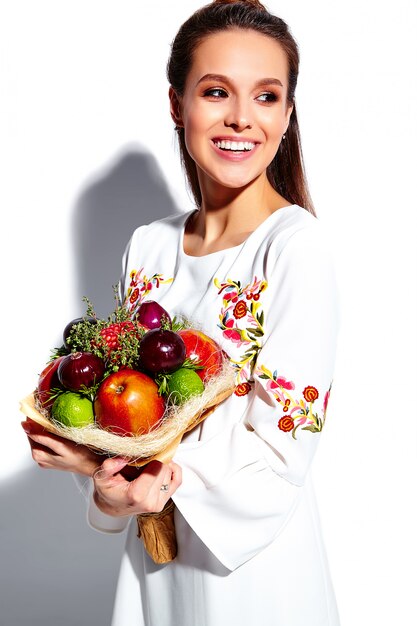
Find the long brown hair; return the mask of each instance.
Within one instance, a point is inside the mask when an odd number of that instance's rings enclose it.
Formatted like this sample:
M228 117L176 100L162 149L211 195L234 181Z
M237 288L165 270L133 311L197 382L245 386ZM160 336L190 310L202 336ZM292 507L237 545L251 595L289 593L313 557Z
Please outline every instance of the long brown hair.
M308 188L304 167L295 101L295 91L297 83L299 66L299 56L298 47L286 23L281 19L269 13L265 7L257 0L215 0L199 9L186 20L179 30L171 46L171 53L167 66L167 76L170 84L180 98L184 93L186 80L192 64L194 52L203 39L212 34L229 29L242 29L253 30L272 38L280 44L287 57L289 69L287 103L293 108L285 138L281 142L277 153L267 169L268 180L275 190L291 203L300 205L315 215L314 209ZM185 142L184 129L180 127L178 134L181 158L188 182L197 206L201 207L202 197L195 163L188 152Z

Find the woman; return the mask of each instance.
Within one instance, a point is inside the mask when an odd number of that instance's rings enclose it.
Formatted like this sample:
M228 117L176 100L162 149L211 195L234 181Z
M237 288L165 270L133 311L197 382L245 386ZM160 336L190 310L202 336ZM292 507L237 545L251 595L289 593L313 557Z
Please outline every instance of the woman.
M338 619L309 472L309 468L325 421L333 372L338 321L336 291L331 260L309 196L303 170L294 96L298 71L298 50L285 22L269 14L257 0L242 2L216 1L194 13L181 28L174 41L168 67L170 106L188 179L198 209L140 227L134 233L124 256L121 289L134 314L146 276L158 275L165 278L145 293L171 312L191 318L220 343L236 367L236 393L184 438L171 464L152 463L131 483L121 475L125 459L108 459L101 465L94 453L28 427L34 458L41 466L67 470L93 478L94 488L88 516L92 527L105 532L119 532L129 524L126 551L123 557L113 620L115 626L145 625L270 626L338 625ZM174 502L178 552L176 560L162 566L153 564L137 538L134 517L139 513L160 511L171 498Z

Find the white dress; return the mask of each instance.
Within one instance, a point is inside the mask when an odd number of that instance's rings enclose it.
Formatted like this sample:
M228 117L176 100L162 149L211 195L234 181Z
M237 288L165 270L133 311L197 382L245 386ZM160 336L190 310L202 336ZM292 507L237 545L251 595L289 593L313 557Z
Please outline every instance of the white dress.
M241 245L200 257L188 257L183 250L184 225L190 213L173 216L136 229L126 251L121 285L133 311L143 299L156 300L171 314L185 315L219 343L235 363L237 391L183 440L173 460L182 467L184 481L173 497L176 507L177 558L169 564L155 565L137 537L136 519L113 518L101 513L90 499L89 524L103 532L118 532L129 526L114 608L113 626L337 626L339 622L309 470L325 421L333 373L339 320L337 291L331 257L319 220L295 204L272 213Z

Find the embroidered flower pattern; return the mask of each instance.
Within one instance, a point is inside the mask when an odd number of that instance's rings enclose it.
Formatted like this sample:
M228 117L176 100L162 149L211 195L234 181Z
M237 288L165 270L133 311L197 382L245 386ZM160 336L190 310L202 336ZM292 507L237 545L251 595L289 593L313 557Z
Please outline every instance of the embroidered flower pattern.
M247 311L247 307L246 303L242 300L239 300L235 306L233 310L233 315L236 319L240 319L246 316Z
M281 430L285 432L289 432L294 430L294 419L288 416L284 416L278 421L278 426Z
M313 402L317 399L319 395L318 391L315 387L311 386L309 386L304 389L303 394L304 397L307 402Z
M250 391L251 387L250 383L246 382L244 382L237 385L234 392L236 396L243 396L247 395Z
M222 332L224 338L234 343L236 347L242 348L242 353L238 359L231 359L231 363L236 367L236 395L246 395L250 390L250 381L258 353L262 346L261 340L264 335L264 316L260 299L262 293L267 287L267 282L255 277L252 282L243 287L239 281L228 279L222 283L215 277L214 283L218 291L218 295L222 295L222 304L218 325Z
M278 428L284 432L291 432L294 439L296 439L296 432L298 428L315 433L321 432L324 425L331 388L325 393L321 415L319 417L317 406L313 406L315 402L319 399L319 393L316 387L312 386L305 387L303 393L303 398L297 400L289 393L295 389L294 383L278 375L276 371L272 372L263 365L256 369L255 373L259 378L267 381L265 385L267 391L273 395L282 409L282 414L278 422Z
M160 274L153 274L149 279L144 273L144 268L142 268L138 271L133 269L130 273L130 283L127 292L125 301L132 315L134 315L142 302L154 288L158 288L163 284L167 284L172 282L173 278L166 279Z

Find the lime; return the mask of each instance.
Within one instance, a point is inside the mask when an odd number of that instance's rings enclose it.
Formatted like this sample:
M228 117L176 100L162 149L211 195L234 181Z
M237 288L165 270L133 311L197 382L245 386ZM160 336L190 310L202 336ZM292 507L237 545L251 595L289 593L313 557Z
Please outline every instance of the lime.
M176 404L180 404L188 400L190 397L201 394L204 390L204 385L201 379L196 372L197 371L187 368L179 368L170 375L167 383L167 387L170 400Z
M57 397L52 406L51 412L53 419L68 427L83 427L94 423L93 402L77 393L73 392L65 392Z

